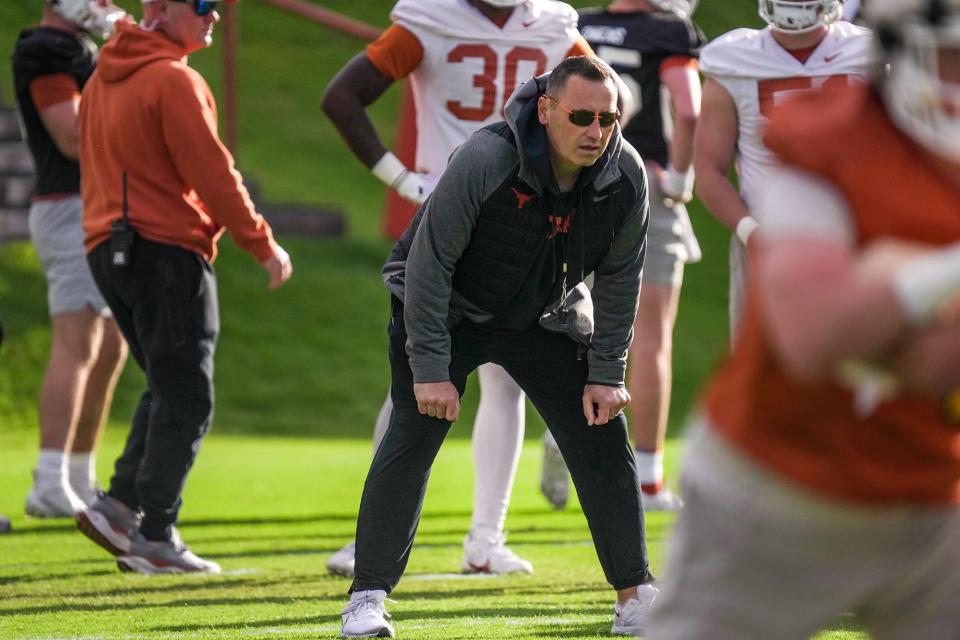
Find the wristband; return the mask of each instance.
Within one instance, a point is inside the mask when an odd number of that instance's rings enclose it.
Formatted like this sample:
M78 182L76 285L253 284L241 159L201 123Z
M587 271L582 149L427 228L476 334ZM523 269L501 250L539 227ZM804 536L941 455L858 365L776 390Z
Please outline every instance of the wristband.
M921 325L931 320L936 314L941 304L960 293L960 243L955 243L933 253L909 261L893 274L893 287L896 295L912 323Z
M392 189L396 190L397 186L410 171L397 157L394 153L387 151L377 162L371 169L372 173L385 184Z
M687 171L681 172L668 165L665 174L664 188L670 194L682 196L692 193L695 177L694 171L688 169Z
M738 222L735 229L735 233L743 245L746 246L749 238L758 228L759 224L757 220L751 216L748 215L741 218Z

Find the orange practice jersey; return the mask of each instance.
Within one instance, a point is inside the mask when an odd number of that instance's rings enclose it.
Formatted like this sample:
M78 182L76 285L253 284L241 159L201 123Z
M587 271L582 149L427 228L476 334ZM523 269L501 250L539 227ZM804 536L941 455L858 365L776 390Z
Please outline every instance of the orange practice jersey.
M773 352L753 289L736 352L711 383L706 396L706 409L715 428L754 458L813 491L842 500L871 504L917 503L944 504L960 502L960 413L948 402L906 394L881 403L869 417L855 413L853 392L835 383L802 383L786 375ZM938 246L960 239L960 194L926 160L921 148L891 125L881 103L869 87L854 86L797 98L775 112L764 142L788 164L808 171L834 184L848 201L860 246L885 235Z

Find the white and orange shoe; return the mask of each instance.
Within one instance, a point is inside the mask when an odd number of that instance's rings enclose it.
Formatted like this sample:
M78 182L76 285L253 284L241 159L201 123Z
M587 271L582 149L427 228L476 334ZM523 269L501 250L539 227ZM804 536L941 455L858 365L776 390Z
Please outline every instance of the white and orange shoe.
M85 535L113 555L121 555L129 551L132 537L137 534L139 526L139 514L119 501L101 493L94 503L76 514L76 522L79 530Z
M505 534L491 538L477 536L470 532L464 542L464 554L462 564L463 573L487 573L497 575L503 575L519 573L533 574L533 567L530 562L520 557L505 544L506 540Z

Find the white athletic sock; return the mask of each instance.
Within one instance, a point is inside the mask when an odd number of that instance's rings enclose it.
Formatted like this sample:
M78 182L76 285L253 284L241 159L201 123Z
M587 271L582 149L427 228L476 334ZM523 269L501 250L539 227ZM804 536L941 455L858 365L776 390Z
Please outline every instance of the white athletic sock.
M373 443L374 456L386 434L392 413L393 407L392 398L389 391L379 412L374 426Z
M503 530L523 441L525 411L524 396L516 382L499 365L485 364L479 368L481 395L472 437L472 444L475 467L474 505L471 529L477 535L493 539L499 537Z
M35 480L35 486L40 487L50 487L62 485L66 479L66 455L62 450L52 449L41 449L39 455L36 467Z
M78 492L85 490L94 490L96 483L95 455L91 452L69 454L67 465L68 475L70 484L73 489Z
M644 490L655 492L659 490L663 483L663 451L659 450L654 452L639 450L635 450L635 455L639 481Z

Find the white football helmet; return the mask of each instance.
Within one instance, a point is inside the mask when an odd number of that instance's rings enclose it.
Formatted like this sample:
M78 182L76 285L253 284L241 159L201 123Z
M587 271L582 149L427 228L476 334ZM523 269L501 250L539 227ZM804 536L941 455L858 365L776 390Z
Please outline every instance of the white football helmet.
M662 10L671 12L681 17L689 18L693 15L700 0L651 0L652 4Z
M127 14L121 9L111 4L104 7L92 0L48 0L48 5L59 15L77 27L93 35L103 38L108 38L113 31L116 22Z
M759 0L759 15L772 29L784 33L800 34L809 32L842 18L843 12L842 0Z
M483 3L497 7L502 8L516 7L528 0L481 0Z
M960 163L960 45L960 0L870 0L864 3L864 18L875 30L879 51L878 60L880 64L878 81L888 113L900 130L935 153L953 162Z

